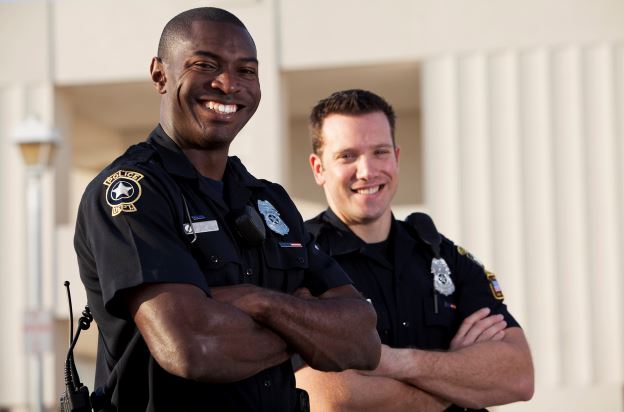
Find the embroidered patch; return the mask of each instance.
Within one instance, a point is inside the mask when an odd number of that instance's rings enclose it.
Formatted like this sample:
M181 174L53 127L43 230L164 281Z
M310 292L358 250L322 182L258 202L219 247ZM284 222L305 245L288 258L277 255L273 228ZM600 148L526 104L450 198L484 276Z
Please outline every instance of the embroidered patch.
M485 273L490 284L490 288L493 295L495 299L499 300L503 300L504 296L501 288L496 278L495 274L486 270Z
M112 209L112 216L116 216L123 212L134 212L138 209L133 205L141 197L141 186L139 182L144 176L138 172L122 170L119 170L107 178L103 183L107 187L106 192L106 202Z
M460 255L465 256L474 262L481 267L484 268L484 265L472 254L462 247L461 246L457 246L457 250Z

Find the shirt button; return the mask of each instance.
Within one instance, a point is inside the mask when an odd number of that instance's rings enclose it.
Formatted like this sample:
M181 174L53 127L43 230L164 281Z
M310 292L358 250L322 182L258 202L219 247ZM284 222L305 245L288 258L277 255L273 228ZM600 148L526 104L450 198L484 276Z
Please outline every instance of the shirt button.
M245 275L247 276L251 276L253 273L253 269L251 268L249 268L245 270Z
M303 264L304 262L304 258L300 257L299 258L298 256L297 261L299 264Z
M211 263L218 263L219 261L219 257L214 255L211 255L209 259Z
M405 321L403 323L402 321L402 326L407 327L409 327L410 323L409 325L409 322Z
M271 381L269 380L265 380L264 382L264 386L268 388L269 387L271 386Z
M384 335L389 335L389 331L388 329L384 329L383 332Z

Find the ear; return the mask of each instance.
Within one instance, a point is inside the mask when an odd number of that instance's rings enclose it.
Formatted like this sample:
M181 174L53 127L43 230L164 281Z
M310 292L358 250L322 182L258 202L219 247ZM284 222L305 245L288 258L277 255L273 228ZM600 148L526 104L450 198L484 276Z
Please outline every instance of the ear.
M325 181L323 173L323 168L321 158L317 155L313 153L309 157L309 161L316 184L320 186L324 185Z
M166 94L166 77L163 63L161 59L157 57L153 57L150 66L150 74L153 84L155 88L159 94Z
M397 145L394 150L395 152L395 156L398 164L399 161L400 149L401 148Z

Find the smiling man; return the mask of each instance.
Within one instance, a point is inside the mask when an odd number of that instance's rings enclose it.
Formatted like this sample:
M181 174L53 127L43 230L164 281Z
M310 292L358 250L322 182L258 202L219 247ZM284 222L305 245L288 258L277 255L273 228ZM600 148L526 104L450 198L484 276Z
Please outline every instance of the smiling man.
M88 302L99 328L95 404L97 411L307 411L306 393L296 389L289 356L297 352L307 363L320 370L337 371L349 368L374 369L380 358L380 342L375 330L376 315L371 305L362 298L338 265L315 246L291 200L280 186L251 176L237 158L228 156L230 143L256 111L261 97L255 44L242 22L225 10L203 7L181 13L166 24L149 70L156 90L161 96L160 123L145 142L133 146L107 167L88 185L80 205L75 237L81 279L86 287Z
M365 90L347 90L335 93L319 102L312 110L309 123L313 146L310 163L316 183L324 189L329 208L305 224L316 237L320 248L334 257L351 277L357 288L373 303L378 315L377 329L382 341L382 355L379 367L371 372L353 370L339 373L324 373L307 366L297 372L297 382L310 392L312 410L320 412L343 411L460 411L530 399L533 391L533 371L529 349L522 330L503 304L503 295L494 276L464 250L439 235L427 215L416 215L415 224L394 220L390 204L397 190L400 151L394 141L395 115L391 106L379 96Z

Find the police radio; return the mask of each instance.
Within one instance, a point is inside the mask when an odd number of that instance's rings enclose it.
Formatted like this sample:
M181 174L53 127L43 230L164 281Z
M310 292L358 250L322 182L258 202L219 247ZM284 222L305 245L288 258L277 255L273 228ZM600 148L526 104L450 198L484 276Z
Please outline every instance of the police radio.
M70 343L65 363L64 372L65 390L60 397L60 408L61 412L91 412L92 408L89 393L89 389L81 383L78 374L74 361L73 351L82 330L86 330L90 327L93 317L87 304L82 314L83 316L79 318L76 332L74 336L73 323L73 313L69 282L65 280L64 285L67 291L70 319L70 332L69 339Z

